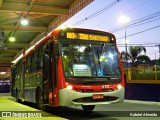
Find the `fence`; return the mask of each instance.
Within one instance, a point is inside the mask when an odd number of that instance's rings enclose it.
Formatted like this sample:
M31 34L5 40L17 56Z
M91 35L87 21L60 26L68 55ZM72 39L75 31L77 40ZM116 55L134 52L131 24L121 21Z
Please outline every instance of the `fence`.
M126 85L125 90L125 99L135 100L152 101L160 101L160 92L159 94L160 88L160 67L155 65L156 66L143 65L138 66L133 68L124 69Z

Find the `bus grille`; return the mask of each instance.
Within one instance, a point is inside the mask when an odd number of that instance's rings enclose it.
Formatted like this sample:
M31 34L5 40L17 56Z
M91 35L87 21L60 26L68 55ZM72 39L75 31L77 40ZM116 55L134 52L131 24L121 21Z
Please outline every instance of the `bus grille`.
M104 98L102 99L96 99L96 100L91 97L86 97L75 99L74 98L73 102L86 102L84 103L89 102L109 102L113 101L118 100L118 97L108 96L104 96Z

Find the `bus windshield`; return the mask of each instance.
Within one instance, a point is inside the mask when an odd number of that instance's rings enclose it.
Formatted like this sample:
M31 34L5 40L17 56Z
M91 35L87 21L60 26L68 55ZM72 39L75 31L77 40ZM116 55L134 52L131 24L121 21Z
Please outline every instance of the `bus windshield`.
M119 77L120 75L120 68L118 60L118 52L115 45L113 45L106 43L93 44L89 44L71 43L62 43L62 57L64 70L65 76L74 77L74 76L95 77L108 77L106 76Z

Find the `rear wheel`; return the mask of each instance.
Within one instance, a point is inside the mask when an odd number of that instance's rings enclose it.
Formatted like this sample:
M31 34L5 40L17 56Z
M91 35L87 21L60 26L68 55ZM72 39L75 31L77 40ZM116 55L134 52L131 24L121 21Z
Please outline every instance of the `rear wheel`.
M36 104L37 108L42 110L44 106L43 103L43 98L42 93L40 89L38 89L36 93Z
M95 105L82 105L83 110L86 111L91 112L95 107Z
M20 103L18 102L20 102L19 97L18 90L16 88L16 102Z

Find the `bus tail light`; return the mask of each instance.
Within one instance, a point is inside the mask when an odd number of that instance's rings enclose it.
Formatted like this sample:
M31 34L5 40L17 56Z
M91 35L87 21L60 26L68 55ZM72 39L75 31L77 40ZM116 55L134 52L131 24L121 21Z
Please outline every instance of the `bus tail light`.
M50 91L49 94L49 99L52 99L52 91Z
M53 104L53 95L52 91L49 91L49 104Z

